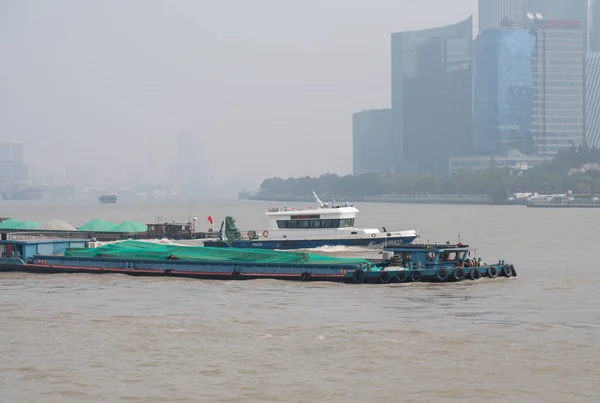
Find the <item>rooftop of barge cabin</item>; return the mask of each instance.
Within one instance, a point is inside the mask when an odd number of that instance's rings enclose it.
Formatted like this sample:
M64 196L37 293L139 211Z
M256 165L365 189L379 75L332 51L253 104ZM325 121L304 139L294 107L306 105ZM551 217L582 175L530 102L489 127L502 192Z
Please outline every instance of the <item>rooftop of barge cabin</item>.
M49 244L55 244L60 243L60 244L76 242L87 242L91 241L87 238L36 238L34 239L22 239L18 240L16 239L4 240L0 240L0 245L10 244L14 245Z

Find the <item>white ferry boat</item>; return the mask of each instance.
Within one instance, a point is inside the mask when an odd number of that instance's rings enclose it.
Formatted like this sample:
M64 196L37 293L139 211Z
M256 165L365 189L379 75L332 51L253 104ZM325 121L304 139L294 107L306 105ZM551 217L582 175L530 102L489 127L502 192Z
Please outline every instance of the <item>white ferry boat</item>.
M413 230L395 231L389 231L384 227L380 230L376 228L355 228L355 220L359 210L348 203L341 205L323 203L314 192L312 192L319 206L318 208L270 208L266 214L268 225L266 229L241 232L235 227L235 220L228 216L221 226L220 240L203 242L205 246L212 246L246 248L279 249L307 249L330 245L378 247L411 244L418 236L417 231Z
M555 194L556 195L537 195L530 197L527 201L527 206L530 207L563 208L600 208L600 200L599 196L589 195Z

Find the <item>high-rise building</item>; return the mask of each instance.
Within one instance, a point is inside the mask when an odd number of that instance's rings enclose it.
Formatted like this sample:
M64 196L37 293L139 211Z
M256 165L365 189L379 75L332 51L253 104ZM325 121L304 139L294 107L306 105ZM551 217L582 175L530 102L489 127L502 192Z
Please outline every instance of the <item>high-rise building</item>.
M501 28L505 19L514 20L518 21L524 18L528 12L538 12L542 13L545 9L545 0L478 0L478 29L480 33L486 30Z
M585 76L586 54L586 37L583 33L583 23L578 20L553 20L544 18L542 14L529 13L523 20L506 22L504 28L527 28L536 39L536 45L532 59L533 77L535 90L532 132L536 146L536 153L540 155L554 155L562 149L579 145L584 141L585 129Z
M533 58L534 74L534 80L536 84L532 133L536 143L537 153L543 155L549 155L556 154L559 150L583 144L585 131L585 79L586 49L581 21L553 20L545 20L531 30L536 37L537 43Z
M524 154L535 154L534 140L531 134L534 102L534 84L532 64L532 55L535 49L536 39L527 29L491 29L480 33L475 40L474 45L473 79L474 83L473 116L475 150L477 154L496 154L515 149Z
M590 51L595 52L600 52L600 0L591 0L590 15L590 22L589 47Z
M501 28L507 20L512 21L520 21L524 19L529 12L536 14L539 13L547 19L576 20L581 21L584 35L587 31L588 13L588 0L478 0L478 7L479 13L478 24L479 32L490 29Z
M199 143L195 137L183 132L178 134L177 147L177 157L175 162L172 166L170 174L170 182L178 188L175 190L188 194L201 194L210 189L211 183L211 174L203 159Z
M353 175L369 172L375 172L384 173L392 170L391 160L392 144L392 113L391 109L376 109L363 111L353 114Z
M0 142L0 190L3 191L8 188L29 186L31 183L31 171L30 167L24 164L24 150L23 143L8 141Z
M23 143L19 142L9 141L0 142L0 162L9 162L13 163L17 165L23 165L24 161L23 152Z
M600 52L589 52L587 60L587 87L586 94L587 98L586 131L586 136L587 144L591 147L596 147L600 148Z
M445 177L448 173L448 161L450 156L469 152L472 145L472 127L471 123L472 105L471 66L472 34L472 16L464 21L448 26L416 31L401 32L392 34L392 102L393 162L395 170L401 172L428 173Z

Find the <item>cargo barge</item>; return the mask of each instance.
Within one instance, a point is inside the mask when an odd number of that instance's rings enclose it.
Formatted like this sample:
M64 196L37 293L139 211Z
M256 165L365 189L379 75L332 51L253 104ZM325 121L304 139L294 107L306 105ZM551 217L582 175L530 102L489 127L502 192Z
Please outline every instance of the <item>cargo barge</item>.
M481 259L471 259L469 246L460 244L452 245L427 244L406 246L385 250L382 262L377 263L361 258L339 258L298 252L179 246L130 241L89 248L95 244L83 240L47 240L43 241L0 241L1 256L0 261L0 271L32 272L37 273L117 273L138 276L166 276L226 280L273 279L305 281L328 281L359 284L380 284L431 281L436 282L475 280L485 276L492 278L499 276L510 277L516 276L515 267L502 261L492 264L482 263Z
M220 233L216 233L211 230L197 232L193 223L165 223L146 224L147 231L141 232L101 231L89 230L85 231L81 229L77 230L47 230L39 229L5 228L0 229L0 238L3 240L27 238L46 238L77 239L84 238L104 242L108 242L131 239L144 240L156 240L160 239L183 240L208 239L216 240Z

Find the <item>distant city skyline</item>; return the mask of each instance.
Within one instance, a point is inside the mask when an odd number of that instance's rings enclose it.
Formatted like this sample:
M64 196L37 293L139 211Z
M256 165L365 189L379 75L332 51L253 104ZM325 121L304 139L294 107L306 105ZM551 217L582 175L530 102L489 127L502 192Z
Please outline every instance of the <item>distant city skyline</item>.
M595 60L588 56L588 9L586 0L479 0L479 34L473 39L471 18L448 25L433 25L425 29L393 33L391 40L392 81L391 85L392 143L392 160L385 166L370 162L373 143L380 143L385 136L383 121L374 111L354 113L354 173L374 171L385 172L390 170L407 174L429 174L445 178L457 167L486 167L493 156L504 164L518 163L520 167L535 165L550 159L560 151L581 145L598 136L594 131L596 111L594 105L599 92L594 80L590 80L586 88L586 66L595 74ZM586 114L589 128L586 134ZM586 101L590 102L586 113Z
M31 1L5 0L0 5L0 50L3 60L0 84L0 139L24 141L29 162L40 176L64 180L67 167L94 167L100 183L151 182L168 179L169 163L176 157L176 139L180 130L195 136L202 143L207 165L214 171L216 184L245 182L249 188L268 177L313 176L329 172L345 175L352 172L351 114L368 106L387 107L391 104L389 33L451 23L473 13L476 0L422 0L335 0L323 1L229 0L225 2L179 0L176 7L159 0L116 2L84 2L76 0Z
M195 137L202 145L206 171L213 172L217 187L235 183L250 189L267 177L316 176L329 172L345 175L352 172L352 114L367 107L388 108L399 101L393 99L392 60L389 39L393 32L415 32L451 25L473 14L476 31L485 28L476 6L484 0L330 0L326 5L316 0L282 2L274 0L212 2L205 0L181 0L176 7L166 7L162 0L133 0L126 2L84 2L73 0L56 0L52 2L5 0L0 6L0 48L5 60L0 78L0 139L24 141L29 162L39 177L58 182L66 180L67 171L95 171L96 181L117 186L171 181L170 167L177 154L177 137L180 130ZM588 13L582 0L543 0L546 17L572 19ZM405 155L405 150L396 147L393 152Z

